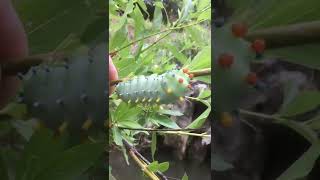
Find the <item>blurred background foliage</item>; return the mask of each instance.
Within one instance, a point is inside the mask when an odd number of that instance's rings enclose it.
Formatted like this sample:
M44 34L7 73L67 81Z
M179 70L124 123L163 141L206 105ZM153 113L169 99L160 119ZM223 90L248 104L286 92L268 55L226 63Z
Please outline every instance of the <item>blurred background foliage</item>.
M300 65L302 69L306 69L314 75L310 75L310 81L317 86L317 75L320 69L319 33L320 23L320 2L316 0L284 0L280 1L274 0L227 0L223 1L217 1L225 3L220 9L218 13L221 17L225 17L224 21L228 24L237 23L243 23L247 24L249 28L246 40L252 40L256 38L261 38L266 40L266 51L261 61L267 61L271 59L292 63L296 65ZM292 160L293 163L276 179L282 180L303 179L308 179L308 175L312 170L319 159L320 151L319 131L320 117L319 111L320 101L320 93L319 88L308 90L299 90L297 81L286 82L286 85L283 102L279 111L271 115L264 116L264 114L256 114L258 118L266 118L272 120L275 124L279 124L291 128L307 141L310 145L308 150L297 159ZM216 162L211 162L217 165L216 169L222 171L232 168L232 166L221 161L216 156ZM231 41L222 43L233 43ZM281 147L273 147L276 149Z
M24 105L19 105L13 102L0 111L0 177L4 180L30 180L43 179L54 180L59 179L63 180L78 179L105 179L107 170L107 159L105 154L106 140L106 135L102 132L93 134L90 132L79 132L77 136L71 135L67 132L60 135L56 134L56 130L47 129L39 125L37 121L29 116ZM90 1L82 0L73 0L67 1L59 0L55 1L47 0L13 0L14 6L25 28L29 43L30 56L42 54L50 58L55 58L51 55L62 53L67 56L74 53L78 49L82 47L90 47L98 43L106 43L107 35L107 3L103 0L94 0Z

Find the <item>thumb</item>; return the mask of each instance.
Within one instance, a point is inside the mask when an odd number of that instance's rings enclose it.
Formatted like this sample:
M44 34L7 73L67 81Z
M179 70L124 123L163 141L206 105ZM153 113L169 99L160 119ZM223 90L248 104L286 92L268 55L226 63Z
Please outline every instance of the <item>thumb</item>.
M109 56L109 83L110 85L110 82L118 79L118 73L116 68L112 61L112 59L110 55ZM110 94L114 91L114 87L110 87L109 85L109 95Z

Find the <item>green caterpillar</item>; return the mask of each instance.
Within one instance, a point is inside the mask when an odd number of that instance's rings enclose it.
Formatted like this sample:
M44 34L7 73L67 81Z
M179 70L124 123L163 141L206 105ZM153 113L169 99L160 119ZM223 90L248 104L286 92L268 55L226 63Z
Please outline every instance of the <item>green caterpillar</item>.
M18 98L20 103L26 104L28 111L32 116L41 120L50 128L58 128L64 123L68 123L68 128L78 129L82 128L84 122L89 122L94 125L101 128L103 126L107 110L107 96L108 92L107 81L107 54L106 47L102 45L99 45L84 56L72 56L65 65L55 65L51 66L45 65L40 65L32 68L24 75L20 74L19 76L23 83L22 90Z
M178 100L183 100L184 95L188 92L188 88L191 88L190 81L190 77L192 78L193 75L187 73L187 68L182 70L172 70L162 74L161 75L153 74L149 76L138 76L132 79L125 82L120 82L116 87L116 93L120 99L130 104L146 104L144 105L153 104L167 104L176 102Z

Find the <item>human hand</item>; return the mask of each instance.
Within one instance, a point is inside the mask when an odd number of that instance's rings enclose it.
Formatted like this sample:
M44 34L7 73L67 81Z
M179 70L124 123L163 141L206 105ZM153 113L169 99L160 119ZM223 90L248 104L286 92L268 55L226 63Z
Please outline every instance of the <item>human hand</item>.
M0 65L9 61L17 61L14 59L21 59L27 56L28 52L27 37L22 24L19 19L12 5L10 0L1 0L0 3ZM0 110L6 104L8 103L10 99L15 95L19 87L19 81L16 77L12 76L6 76L2 77L0 74Z

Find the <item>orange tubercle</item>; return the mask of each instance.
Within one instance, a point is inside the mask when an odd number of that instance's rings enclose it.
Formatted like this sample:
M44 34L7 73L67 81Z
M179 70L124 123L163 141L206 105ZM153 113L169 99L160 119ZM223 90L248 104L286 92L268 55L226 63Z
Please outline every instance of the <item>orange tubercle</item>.
M223 127L228 128L226 127L231 127L233 124L233 118L231 114L226 112L223 112L221 115L221 117L220 122Z
M187 86L190 90L192 88L191 84L188 84Z
M257 53L263 53L266 47L265 40L261 39L256 39L251 45L252 50L253 50Z
M189 78L192 79L194 76L194 74L189 74Z
M231 66L234 62L234 56L232 54L228 53L224 53L220 55L218 59L218 63L220 67L221 66L223 68L230 68Z
M242 38L247 34L248 28L246 24L242 23L236 23L231 25L233 26L231 27L233 35L238 38Z
M180 77L178 81L180 82L178 83L183 83L183 79L181 78Z
M184 68L183 71L183 73L188 73L190 71L186 68Z
M246 77L246 82L251 85L255 85L257 82L258 78L256 74L257 73L250 72Z

